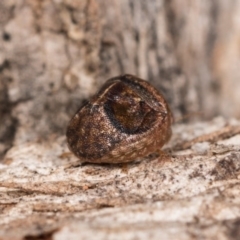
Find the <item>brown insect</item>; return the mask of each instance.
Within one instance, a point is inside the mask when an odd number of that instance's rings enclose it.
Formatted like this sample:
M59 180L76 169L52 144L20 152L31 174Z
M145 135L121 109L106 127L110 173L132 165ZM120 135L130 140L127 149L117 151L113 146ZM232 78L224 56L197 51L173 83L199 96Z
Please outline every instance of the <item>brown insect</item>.
M83 105L70 121L67 131L67 139L69 148L82 162L103 163L120 163L129 162L145 156L158 150L171 138L171 131L172 115L168 106L162 95L149 83L132 75L127 74L109 79L102 87L99 92Z

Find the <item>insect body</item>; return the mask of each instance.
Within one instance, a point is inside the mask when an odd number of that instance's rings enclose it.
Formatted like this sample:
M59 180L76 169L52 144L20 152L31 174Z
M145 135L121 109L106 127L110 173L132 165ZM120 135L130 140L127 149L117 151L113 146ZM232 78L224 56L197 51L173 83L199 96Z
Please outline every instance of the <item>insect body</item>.
M169 139L171 135L171 131L172 115L168 106L162 95L151 85L147 82L132 75L127 74L108 80L102 87L99 92L83 105L70 121L67 131L67 139L69 148L82 162L103 163L119 163L130 162L154 152L163 146Z

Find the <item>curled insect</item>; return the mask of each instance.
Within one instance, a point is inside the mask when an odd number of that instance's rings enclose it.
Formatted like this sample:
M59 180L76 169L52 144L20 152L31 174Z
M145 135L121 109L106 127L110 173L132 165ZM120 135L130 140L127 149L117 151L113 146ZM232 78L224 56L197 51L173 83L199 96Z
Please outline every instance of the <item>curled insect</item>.
M109 79L102 87L99 92L83 105L70 121L67 131L67 138L69 149L79 158L81 162L104 163L119 163L130 162L154 152L160 149L171 137L171 133L172 115L167 103L161 94L149 83L132 75L127 74Z

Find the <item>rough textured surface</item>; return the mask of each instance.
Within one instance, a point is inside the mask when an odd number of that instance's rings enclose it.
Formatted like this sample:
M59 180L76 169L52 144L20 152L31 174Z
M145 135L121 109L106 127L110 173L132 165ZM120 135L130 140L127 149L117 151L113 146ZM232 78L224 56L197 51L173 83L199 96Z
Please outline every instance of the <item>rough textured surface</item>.
M240 183L239 179L240 163L240 122L236 120L227 121L222 118L217 118L209 122L174 126L174 134L172 140L165 149L165 153L150 156L144 160L125 165L94 165L88 164L80 165L76 163L76 158L67 151L65 137L53 137L50 141L28 143L16 146L9 151L0 166L0 239L91 239L97 237L101 239L173 239L178 235L178 239L239 239L240 209Z
M82 100L92 95L99 86L109 78L124 73L131 73L148 80L161 90L169 102L176 118L189 113L200 112L202 117L210 118L218 114L226 116L240 117L239 103L239 56L240 0L233 1L217 0L210 1L174 0L137 0L126 0L120 1L114 0L0 0L0 152L2 156L11 145L38 139L47 139L52 134L62 135L65 131L67 122L77 109Z
M219 119L204 123L201 119L210 119L217 115L240 118L239 98L240 86L239 76L240 0L203 0L199 1L185 0L40 0L0 0L0 225L0 239L84 239L99 236L99 239L157 239L161 238L172 239L177 235L179 239L240 239L239 162L239 148L240 142L239 121ZM153 155L141 162L120 166L98 165L76 165L76 160L68 151L64 135L68 122L83 100L93 94L107 79L123 73L131 73L148 80L161 90L168 101L176 119L187 114L200 113L200 122L193 124L178 125L174 127L173 138L166 148L166 152L158 157Z

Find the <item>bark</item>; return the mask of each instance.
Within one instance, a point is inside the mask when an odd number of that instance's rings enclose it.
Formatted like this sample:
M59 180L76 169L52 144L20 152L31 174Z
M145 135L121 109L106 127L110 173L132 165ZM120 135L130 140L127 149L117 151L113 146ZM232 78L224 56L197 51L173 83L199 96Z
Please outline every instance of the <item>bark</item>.
M239 239L240 207L239 193L240 187L239 175L240 163L240 122L235 120L226 121L222 118L217 118L209 122L175 125L173 139L165 148L165 153L152 155L127 165L115 165L73 164L77 159L68 152L64 136L47 142L33 142L20 145L13 148L8 152L4 161L0 166L0 239L102 239L177 239L194 239Z
M0 225L0 239L83 239L97 236L101 239L153 239L166 238L191 239L195 238L218 239L239 239L240 212L238 196L239 192L239 121L232 119L240 117L239 100L240 84L239 77L240 0L204 0L200 1L184 0L101 0L0 0L0 7ZM160 156L153 155L143 160L125 166L95 165L76 165L76 159L69 152L66 146L65 134L67 123L83 101L93 94L107 79L124 73L134 74L149 81L161 91L169 103L176 119L189 115L198 122L174 126L171 142ZM206 122L202 120L213 119L216 115L225 116Z
M45 0L41 1L23 0L1 0L0 5L0 87L1 96L0 106L4 106L5 110L0 107L1 120L0 129L1 153L3 154L9 146L38 138L47 138L52 134L60 135L64 133L68 121L82 101L94 93L101 84L109 78L124 73L132 73L150 81L163 92L170 104L176 119L187 114L200 113L200 119L207 118L219 115L240 117L240 111L238 107L240 86L239 81L239 23L240 1L205 1L178 0L165 1L161 0L141 1L126 0L122 1L70 0Z

